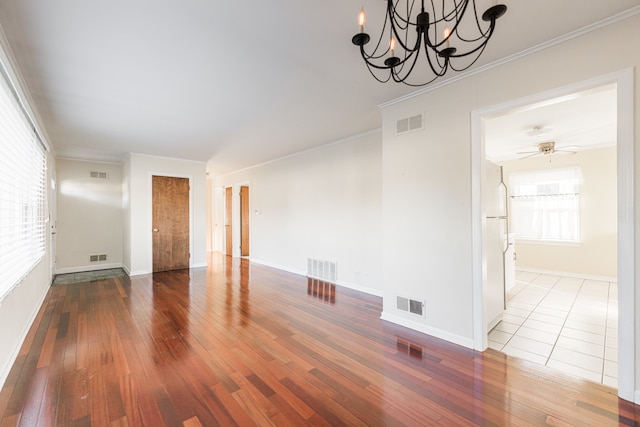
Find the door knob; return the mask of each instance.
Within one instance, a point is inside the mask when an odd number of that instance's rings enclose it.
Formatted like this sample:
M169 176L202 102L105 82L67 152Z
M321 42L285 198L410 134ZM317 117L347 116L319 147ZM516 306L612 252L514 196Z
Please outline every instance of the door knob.
M158 228L154 228L153 231L155 233L156 233L160 230Z

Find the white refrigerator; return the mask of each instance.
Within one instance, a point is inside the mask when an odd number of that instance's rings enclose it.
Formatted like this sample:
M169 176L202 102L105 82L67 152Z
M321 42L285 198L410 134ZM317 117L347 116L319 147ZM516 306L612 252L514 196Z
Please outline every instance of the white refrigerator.
M483 196L483 210L485 214L483 241L484 247L484 295L485 317L489 331L501 320L506 306L507 291L515 284L515 270L514 235L509 230L508 192L504 180L502 168L485 159L485 174L482 192Z

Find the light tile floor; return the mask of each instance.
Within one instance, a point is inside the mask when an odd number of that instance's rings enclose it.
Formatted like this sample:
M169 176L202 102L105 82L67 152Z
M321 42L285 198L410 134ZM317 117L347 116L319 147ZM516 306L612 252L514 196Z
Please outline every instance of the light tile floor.
M489 346L512 356L518 357L616 388L618 384L617 326L618 318L617 283L517 271L516 284L508 293L507 309L502 320L489 334Z

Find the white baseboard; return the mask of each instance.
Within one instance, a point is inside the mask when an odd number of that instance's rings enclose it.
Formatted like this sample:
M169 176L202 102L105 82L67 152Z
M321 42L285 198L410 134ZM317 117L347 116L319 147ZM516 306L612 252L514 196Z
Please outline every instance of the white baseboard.
M557 271L524 267L515 266L516 271L521 271L542 274L559 276L563 276L582 279L589 280L603 281L610 282L617 282L617 277L598 276L582 274L578 273Z
M129 269L125 269L125 271L130 277L143 275L152 273L152 271L147 270L129 271L127 270Z
M21 331L20 336L21 338L15 348L10 351L10 356L7 360L7 362L0 371L0 389L2 389L7 378L19 354L21 348L27 336L29 331L35 320L44 302L52 283L51 280L48 286L44 290L36 307L29 317L29 319L26 323L25 328Z
M294 269L289 267L271 263L263 260L253 258L249 258L252 263L255 263L263 265L269 267L285 271L303 276L305 276L307 271Z
M383 297L383 291L372 288L354 284L349 282L338 280L335 284L343 287L357 291L376 296ZM306 277L308 272L301 270L293 269L289 267L278 265L261 260L252 258L250 258L250 262L259 264L291 273Z
M419 332L462 346L471 349L475 348L473 339L464 337L454 334L408 319L386 312L382 312L381 319L400 325Z
M60 268L56 268L56 274L62 274L83 272L90 271L104 270L108 269L123 268L123 263L113 263L111 264L94 264L74 267Z
M338 280L337 285L357 291L365 293L374 296L383 297L383 292L380 290L372 288L354 284L347 282Z
M199 268L208 267L208 265L205 261L204 263L199 263L191 265L190 268Z

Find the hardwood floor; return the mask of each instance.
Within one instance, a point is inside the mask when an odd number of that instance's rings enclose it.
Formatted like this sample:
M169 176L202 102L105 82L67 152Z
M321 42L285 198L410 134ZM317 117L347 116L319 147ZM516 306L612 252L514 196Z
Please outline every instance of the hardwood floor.
M213 254L209 269L181 270L131 278L121 277L52 287L0 395L0 426L103 426L328 425L332 426L522 425L585 426L640 425L640 407L616 398L616 390L507 356L496 351L476 352L379 320L382 299L240 260Z

